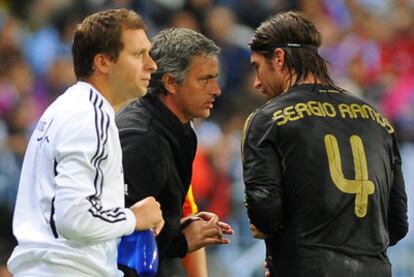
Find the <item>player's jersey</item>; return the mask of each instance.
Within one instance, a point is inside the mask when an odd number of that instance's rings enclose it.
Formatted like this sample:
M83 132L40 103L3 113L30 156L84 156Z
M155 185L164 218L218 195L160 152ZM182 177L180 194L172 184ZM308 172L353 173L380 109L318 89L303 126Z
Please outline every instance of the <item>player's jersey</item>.
M401 239L407 233L407 207L399 153L392 126L382 115L364 101L327 86L308 84L292 88L284 94L269 101L248 118L242 146L246 200L246 204L250 220L260 231L272 235L266 242L269 262L276 276L390 276L390 267L386 252L387 247Z
M117 128L114 121L114 112L108 101L88 84L81 81L71 87L50 106L41 117L31 137L23 165L13 224L13 231L19 243L8 262L8 269L19 276L115 276L120 276L116 263L118 237L132 233L135 226L135 218L131 210L124 208L124 187L122 167L122 154Z

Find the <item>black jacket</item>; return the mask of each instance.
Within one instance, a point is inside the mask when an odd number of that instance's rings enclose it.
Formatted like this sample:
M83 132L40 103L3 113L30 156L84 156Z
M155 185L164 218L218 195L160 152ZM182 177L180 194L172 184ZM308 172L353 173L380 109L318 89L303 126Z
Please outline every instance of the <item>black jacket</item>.
M127 186L126 205L129 206L148 196L153 196L160 202L165 222L165 226L157 238L160 259L159 276L169 271L166 258L173 258L184 257L188 250L186 239L180 230L180 221L182 214L182 207L191 181L192 171L192 163L196 152L197 142L196 136L190 124L183 124L158 98L149 94L144 97L129 104L116 116L116 122L119 129L121 144L123 152L123 163L125 182Z
M266 103L248 118L242 146L246 204L250 221L261 231L272 236L266 240L268 262L274 276L391 276L391 271L386 252L388 246L394 244L404 237L408 231L407 214L407 201L401 169L401 162L393 128L385 118L362 100L330 87L319 85L300 85Z

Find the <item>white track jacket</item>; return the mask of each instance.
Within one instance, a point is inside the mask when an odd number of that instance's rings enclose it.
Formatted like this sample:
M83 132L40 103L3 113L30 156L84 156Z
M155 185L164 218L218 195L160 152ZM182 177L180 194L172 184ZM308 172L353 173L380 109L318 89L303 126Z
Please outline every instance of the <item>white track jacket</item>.
M122 167L122 154L118 132L114 119L114 110L106 99L88 83L78 82L51 104L40 119L31 137L25 157L21 176L13 222L13 231L18 241L18 245L14 250L8 262L8 269L17 276L67 277L96 276L102 277L111 276L122 276L116 265L118 237L134 232L135 218L131 210L124 208L124 185Z

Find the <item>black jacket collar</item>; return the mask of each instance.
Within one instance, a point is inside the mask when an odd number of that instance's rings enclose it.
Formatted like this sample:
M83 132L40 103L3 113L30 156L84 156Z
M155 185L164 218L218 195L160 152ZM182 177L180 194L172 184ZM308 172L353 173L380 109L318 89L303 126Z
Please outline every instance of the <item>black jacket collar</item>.
M140 100L143 105L148 109L152 111L154 115L169 131L176 135L185 136L189 135L192 131L192 127L191 127L190 123L183 124L174 113L169 110L161 101L158 97L149 93Z

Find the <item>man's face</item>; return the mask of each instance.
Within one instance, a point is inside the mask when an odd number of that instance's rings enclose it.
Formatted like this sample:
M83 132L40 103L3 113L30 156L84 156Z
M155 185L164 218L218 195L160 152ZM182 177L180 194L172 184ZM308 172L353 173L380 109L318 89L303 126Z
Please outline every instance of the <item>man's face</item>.
M122 38L124 45L124 47L120 53L117 61L112 64L111 71L109 75L112 83L116 91L116 95L120 103L124 102L132 98L140 97L146 94L152 72L156 70L156 65L149 55L151 44L147 37L147 36L143 29L135 30L128 29L123 31Z
M282 78L283 74L276 62L274 58L270 60L263 55L259 53L253 51L251 55L251 64L255 69L255 76L254 87L262 92L268 100L269 100L279 95L284 92L284 82Z
M170 95L172 98L177 108L176 113L179 118L182 122L187 122L194 118L205 118L209 116L215 100L215 97L221 95L221 90L217 82L218 72L218 60L216 56L207 56L195 56L192 58L191 63L187 71L185 79L182 84L176 84L175 89L176 89L176 93Z

